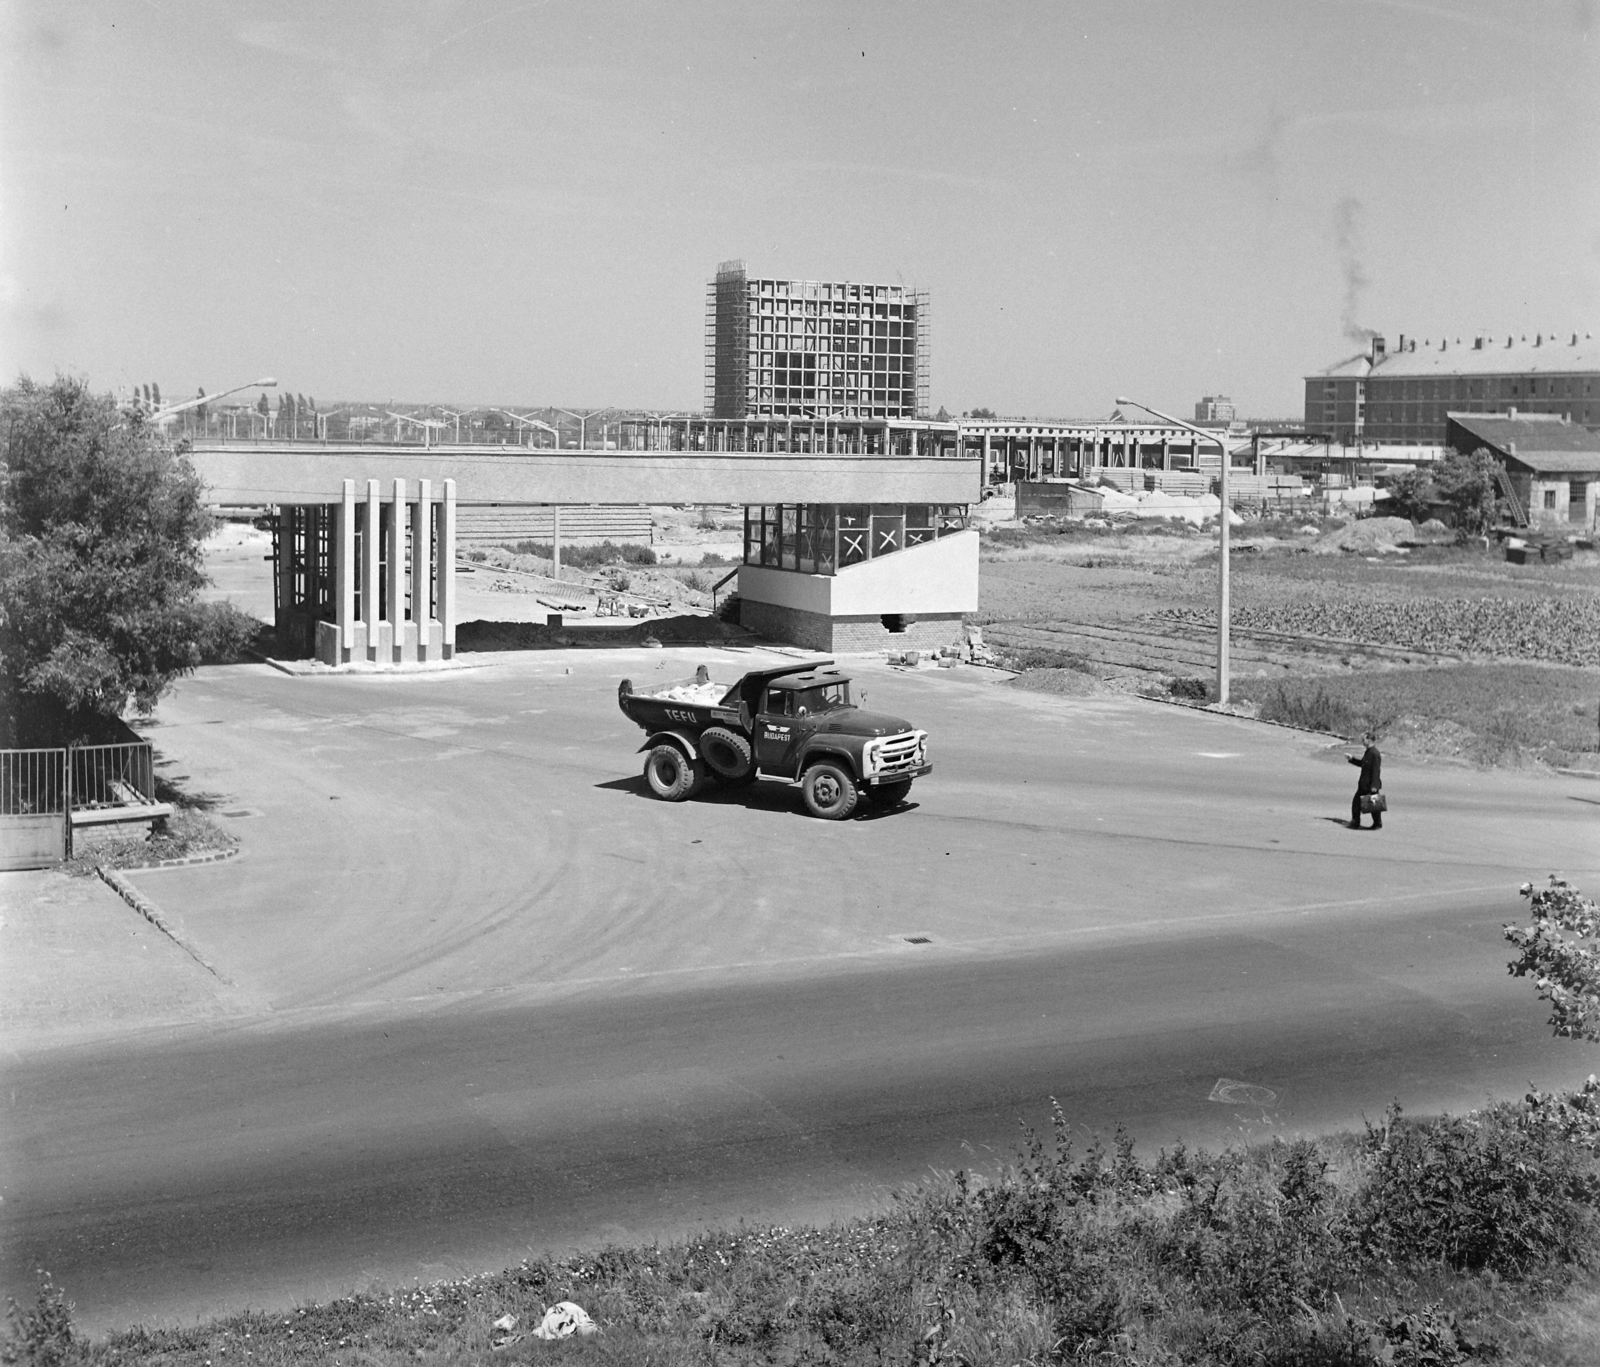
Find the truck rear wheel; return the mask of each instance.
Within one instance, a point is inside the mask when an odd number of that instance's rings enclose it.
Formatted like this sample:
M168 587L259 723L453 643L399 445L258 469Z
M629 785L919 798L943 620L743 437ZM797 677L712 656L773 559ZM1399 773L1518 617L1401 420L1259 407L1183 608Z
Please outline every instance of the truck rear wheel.
M724 780L737 781L753 775L754 769L753 755L749 741L737 733L724 727L716 726L704 730L699 739L699 748L707 766Z
M872 805L886 809L896 806L905 801L912 787L912 780L906 779L888 783L867 786L864 790L866 797Z
M831 761L820 761L807 769L802 780L802 797L811 814L822 819L841 820L849 816L856 806L859 793L853 777L843 766Z
M703 772L700 762L692 759L676 746L664 743L654 747L647 756L644 767L644 774L652 791L662 799L675 802L688 799L699 787Z

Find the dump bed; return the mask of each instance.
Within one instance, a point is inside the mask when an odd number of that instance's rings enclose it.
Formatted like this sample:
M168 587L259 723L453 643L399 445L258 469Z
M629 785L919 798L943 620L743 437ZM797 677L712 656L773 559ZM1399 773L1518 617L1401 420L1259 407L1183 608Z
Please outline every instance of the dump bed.
M695 679L682 680L652 688L649 692L635 693L630 680L624 679L618 687L619 706L627 717L648 732L685 728L697 732L718 722L739 726L738 685Z

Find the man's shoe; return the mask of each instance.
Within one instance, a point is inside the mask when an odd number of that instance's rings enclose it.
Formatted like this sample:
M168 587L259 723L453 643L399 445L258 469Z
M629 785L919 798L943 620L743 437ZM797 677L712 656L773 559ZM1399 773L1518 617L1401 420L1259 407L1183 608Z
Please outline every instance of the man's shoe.
M1375 822L1371 828L1371 829L1375 831L1383 829L1383 826L1381 822Z

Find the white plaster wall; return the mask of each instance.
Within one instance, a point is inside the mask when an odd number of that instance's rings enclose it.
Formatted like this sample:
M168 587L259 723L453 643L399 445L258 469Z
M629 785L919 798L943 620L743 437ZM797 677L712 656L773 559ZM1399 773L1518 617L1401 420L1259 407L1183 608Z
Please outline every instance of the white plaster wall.
M978 608L979 534L969 528L877 559L843 568L836 576L810 575L764 567L740 566L739 581L740 598L831 616L973 612Z

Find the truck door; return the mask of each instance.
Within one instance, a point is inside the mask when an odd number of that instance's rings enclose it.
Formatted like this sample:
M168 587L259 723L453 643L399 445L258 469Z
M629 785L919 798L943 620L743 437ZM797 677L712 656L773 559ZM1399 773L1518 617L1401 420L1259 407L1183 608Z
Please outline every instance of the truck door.
M754 725L757 765L764 771L775 774L787 774L790 770L789 757L794 745L796 734L795 719L789 714L793 691L767 689L764 693L760 711Z

